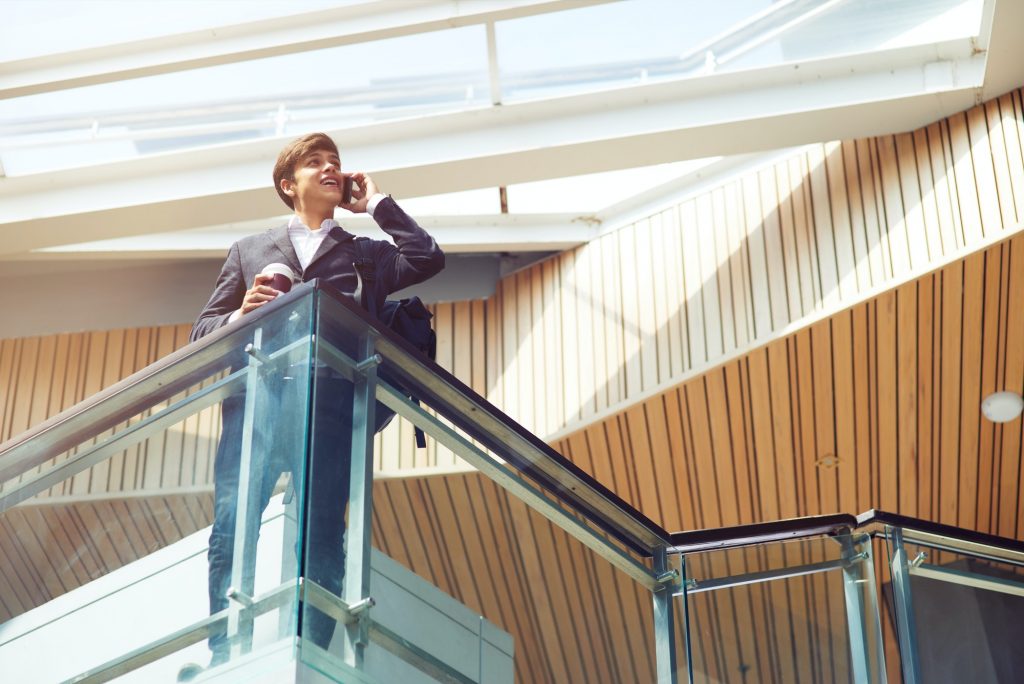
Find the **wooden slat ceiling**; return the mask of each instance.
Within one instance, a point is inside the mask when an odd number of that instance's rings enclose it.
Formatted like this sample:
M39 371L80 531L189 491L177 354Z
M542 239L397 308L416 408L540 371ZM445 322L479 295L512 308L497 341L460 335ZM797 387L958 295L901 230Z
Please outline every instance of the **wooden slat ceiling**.
M0 623L55 598L210 525L212 521L212 496L208 494L126 498L58 505L25 505L6 511L0 519Z
M808 515L881 509L1021 539L1024 507L1021 497L1021 420L998 426L981 417L980 400L995 390L1024 388L1024 236L1019 235L751 352L558 442L555 447L665 528L677 530L723 526Z

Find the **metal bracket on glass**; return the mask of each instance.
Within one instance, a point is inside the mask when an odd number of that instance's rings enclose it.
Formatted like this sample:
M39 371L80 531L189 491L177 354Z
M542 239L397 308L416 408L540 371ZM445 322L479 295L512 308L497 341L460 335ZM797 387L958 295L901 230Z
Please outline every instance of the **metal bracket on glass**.
M227 598L240 604L246 608L250 608L254 607L255 603L254 599L248 595L234 587L229 587L226 593Z
M354 604L350 605L341 598L328 591L307 578L300 578L301 594L302 599L343 625L351 625L358 619L369 616L370 612L368 609L374 606L375 602L372 597L368 597Z
M244 352L261 364L265 364L271 361L270 357L261 351L259 347L253 343L249 343L244 348Z
M671 584L676 582L680 575L678 571L674 569L668 569L656 576L655 581L661 584Z
M383 362L383 357L379 354L374 354L354 364L354 371L360 374L364 374L369 370L378 366Z
M354 616L358 616L374 606L376 601L371 597L366 597L366 598L353 604L348 607L348 613Z

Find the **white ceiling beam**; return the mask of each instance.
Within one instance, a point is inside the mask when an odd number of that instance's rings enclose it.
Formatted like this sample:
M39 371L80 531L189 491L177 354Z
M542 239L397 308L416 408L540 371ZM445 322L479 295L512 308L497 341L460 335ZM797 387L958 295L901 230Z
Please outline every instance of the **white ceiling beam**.
M986 12L983 16L982 36L978 47L988 52L988 63L984 86L978 98L979 103L999 96L1024 84L1022 73L1024 62L1024 42L1021 38L1021 29L1024 25L1024 3L1019 0L997 0L993 8L990 3L986 3ZM987 32L989 24L991 28L991 34Z
M580 213L558 214L505 214L416 217L419 224L433 236L446 253L486 253L547 251L564 251L588 242L597 235L599 220ZM41 249L26 255L0 257L0 261L14 259L19 261L88 260L190 259L221 258L235 241L283 223L287 218L276 217L263 220L241 222L192 230L129 237ZM356 216L339 216L339 220L346 230L355 234L380 239L384 237L372 219L364 215Z
M9 98L295 53L509 19L603 3L610 0L388 0L356 2L339 7L244 23L240 23L131 42L118 43L0 63L0 99Z
M985 56L968 39L849 57L833 58L700 78L693 78L389 122L329 132L341 143L345 166L371 170L381 187L399 197L423 196L713 156L748 153L829 140L871 136L916 128L972 106L985 74ZM270 189L270 168L285 139L276 138L145 157L84 168L0 179L0 254L14 254L45 247L260 219L280 215L284 206Z

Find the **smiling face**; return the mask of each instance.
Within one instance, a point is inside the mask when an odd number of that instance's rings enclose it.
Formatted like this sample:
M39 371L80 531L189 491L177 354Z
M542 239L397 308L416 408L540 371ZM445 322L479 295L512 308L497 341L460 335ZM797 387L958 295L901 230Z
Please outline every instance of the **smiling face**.
M297 211L306 210L322 207L335 207L341 202L343 177L340 171L340 159L337 153L332 150L322 149L313 149L300 157L293 168L292 179L282 178L280 182L282 191L291 198Z
M296 209L295 200L299 199L298 194L299 189L296 174L307 173L307 164L317 163L323 165L332 161L335 179L340 185L341 177L338 171L340 160L337 146L329 136L320 132L308 134L289 143L280 151L273 169L273 179L274 187L282 201L291 209ZM319 159L316 163L311 158L319 154Z

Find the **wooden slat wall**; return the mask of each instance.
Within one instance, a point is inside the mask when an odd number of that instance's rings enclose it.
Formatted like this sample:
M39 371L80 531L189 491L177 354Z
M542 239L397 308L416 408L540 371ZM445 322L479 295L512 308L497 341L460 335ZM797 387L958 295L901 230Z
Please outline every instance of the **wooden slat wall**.
M0 441L13 437L45 419L66 409L167 355L187 343L190 325L179 325L0 340ZM124 491L174 489L209 485L212 480L213 459L220 428L218 411L207 410L160 434L109 459L39 495L76 497ZM57 463L98 440L93 440L53 460Z
M5 512L0 520L0 623L40 605L185 537L212 524L213 497L209 494L126 498L69 504L20 506Z
M911 133L812 146L796 156L713 189L505 280L494 298L495 315L516 329L505 335L500 351L505 372L494 379L492 394L512 416L541 435L552 435L567 425L582 425L609 408L623 409L634 400L758 344L974 250L1024 221L1024 169L1021 91L1016 92ZM547 289L553 279L555 297L539 302L530 295L538 282ZM537 335L555 339L554 352L531 341ZM525 381L529 394L547 395L542 403L520 395ZM556 311L555 326L544 315Z
M1021 94L1017 92L912 133L816 146L795 157L717 188L505 280L492 302L506 331L499 350L505 372L493 379L492 395L510 414L540 434L548 434L645 393L820 314L852 303L875 289L900 282L942 260L965 253L1024 219ZM544 402L518 392L523 385L544 387ZM551 299L535 297L537 286L555 293ZM532 340L538 334L546 340L543 346Z
M1024 235L1018 235L753 351L559 441L553 446L669 530L715 527L799 516L868 510L875 507L1009 537L1024 536L1024 500L1019 497L1022 449L1020 419L1000 426L982 418L981 397L999 388L1024 389Z

